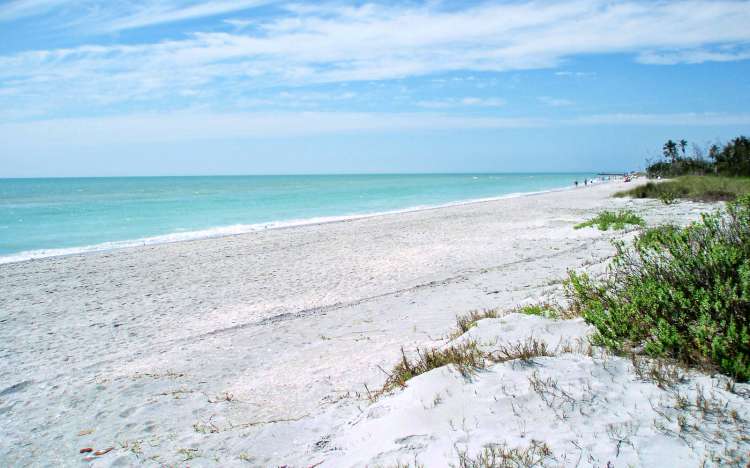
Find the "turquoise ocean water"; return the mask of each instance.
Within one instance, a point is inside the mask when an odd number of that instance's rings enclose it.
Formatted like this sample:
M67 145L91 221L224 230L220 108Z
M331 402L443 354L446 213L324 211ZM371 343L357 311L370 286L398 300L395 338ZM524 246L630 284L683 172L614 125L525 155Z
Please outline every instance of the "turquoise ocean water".
M25 179L0 179L0 263L50 256L131 246L234 234L256 230L354 217L364 215L408 210L571 187L574 180L590 179L594 174L540 174L343 175L319 176L242 176Z

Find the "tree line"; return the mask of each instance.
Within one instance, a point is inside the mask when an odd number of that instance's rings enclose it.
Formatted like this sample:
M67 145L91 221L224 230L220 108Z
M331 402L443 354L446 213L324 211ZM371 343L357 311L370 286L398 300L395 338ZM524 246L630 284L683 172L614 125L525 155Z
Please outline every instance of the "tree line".
M649 164L647 168L648 177L654 177L658 176L667 177L686 175L713 175L750 177L750 139L744 136L740 136L723 145L713 144L706 150L693 143L691 155L687 153L688 142L684 139L677 141L669 140L662 146L662 153L663 159Z

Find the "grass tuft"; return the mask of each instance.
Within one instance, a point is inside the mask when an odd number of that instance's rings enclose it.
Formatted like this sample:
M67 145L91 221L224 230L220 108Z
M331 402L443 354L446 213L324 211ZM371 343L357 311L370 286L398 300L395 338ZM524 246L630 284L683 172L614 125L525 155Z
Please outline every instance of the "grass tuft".
M382 388L375 393L368 391L370 400L374 400L387 393L399 388L404 388L410 379L434 369L448 365L452 365L466 378L470 377L474 372L485 368L488 364L519 360L527 363L536 357L545 357L555 355L555 351L549 349L546 343L530 337L525 341L513 344L500 345L494 351L483 351L475 341L468 341L461 344L427 350L417 349L417 356L413 359L409 359L403 349L401 349L402 358L394 367L391 372L385 372L388 376Z
M537 340L530 336L526 341L510 344L502 345L495 351L488 353L488 359L495 363L504 362L515 360L520 360L524 362L528 362L537 357L546 357L555 355L554 351L549 349L546 342Z
M579 224L573 227L577 229L596 226L600 231L606 231L611 228L615 230L621 230L629 225L644 226L645 222L643 219L630 210L621 210L616 212L610 211L604 211L592 219Z
M664 358L649 358L638 355L632 352L630 357L634 372L641 380L652 382L662 389L668 389L685 382L684 370L680 363Z
M475 310L463 315L456 317L457 330L453 336L459 336L474 327L479 320L490 318L495 318L499 317L499 313L497 309L485 309L481 311Z
M529 446L521 448L519 447L511 448L506 444L493 444L485 446L483 450L474 457L469 457L466 452L459 452L459 468L508 468L531 467L539 467L548 466L556 461L549 447L543 442L532 440Z
M434 369L448 365L454 365L460 373L466 377L470 376L472 372L485 367L486 363L485 355L474 341L467 342L441 349L423 350L417 349L417 357L410 361L402 347L401 352L402 356L400 361L394 366L381 390L376 396L383 394L397 388L402 388L406 386L406 382L412 378Z

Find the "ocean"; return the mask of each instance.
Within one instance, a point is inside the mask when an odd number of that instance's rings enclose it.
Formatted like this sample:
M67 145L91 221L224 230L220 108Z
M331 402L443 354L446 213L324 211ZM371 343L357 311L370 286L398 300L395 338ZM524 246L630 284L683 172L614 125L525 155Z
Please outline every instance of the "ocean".
M532 173L522 174L333 175L297 176L240 176L0 179L0 263L84 252L236 234L258 230L344 219L392 212L407 211L572 187L574 181L595 177L589 173Z

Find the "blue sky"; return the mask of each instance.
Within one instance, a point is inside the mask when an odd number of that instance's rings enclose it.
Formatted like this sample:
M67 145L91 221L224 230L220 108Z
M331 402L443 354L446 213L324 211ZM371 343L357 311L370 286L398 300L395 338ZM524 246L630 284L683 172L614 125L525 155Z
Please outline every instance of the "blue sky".
M663 140L685 138L701 146L750 131L750 1L445 1L321 2L254 0L119 0L13 0L0 3L0 177L196 174L382 172L572 171L636 169L658 154Z

